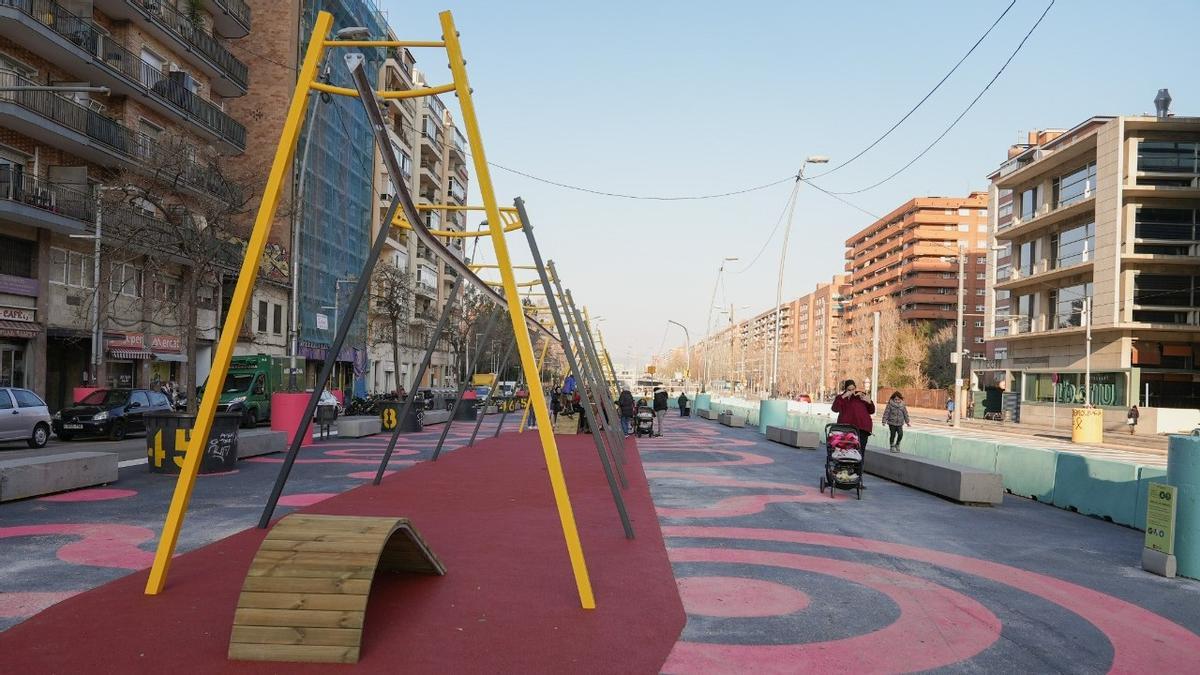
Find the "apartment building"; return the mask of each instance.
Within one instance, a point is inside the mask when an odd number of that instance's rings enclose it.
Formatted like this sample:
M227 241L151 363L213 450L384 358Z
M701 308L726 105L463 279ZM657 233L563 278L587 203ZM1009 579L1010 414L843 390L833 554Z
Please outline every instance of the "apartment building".
M197 367L197 382L205 377L221 293L213 269L199 276L194 259L182 254L168 260L156 246L181 245L186 233L212 233L223 226L216 215L233 208L237 193L217 159L246 149L246 129L226 108L249 87L248 67L228 47L250 32L250 10L239 0L213 0L204 4L158 0L8 0L0 4L0 133L0 385L28 386L44 394L53 409L69 403L75 386L146 386L171 379L188 386L189 361ZM214 239L212 255L219 258L225 242ZM102 222L101 249L93 237Z
M882 306L893 304L901 321L951 324L957 320L960 251L963 255L964 319L964 351L969 351L972 358L984 358L984 334L988 237L988 204L986 192L978 191L963 197L919 197L911 199L846 240L844 315L842 330L844 339L861 339L872 331L872 314Z
M387 393L401 384L408 389L429 386L448 386L458 383L456 341L449 335L438 344L422 383L413 381L428 344L430 333L447 301L455 279L454 273L407 229L393 225L381 264L390 264L395 271L376 278L384 283L375 292L404 296L402 300L384 296L372 304L370 326L370 390ZM454 209L466 205L466 188L469 176L466 165L466 141L439 96L387 101L385 112L392 143L408 186L427 225L432 231L465 231L467 211ZM406 49L389 54L379 78L390 89L408 89L427 87L422 73L414 68L413 57ZM376 205L371 232L377 232L397 187L376 155ZM447 236L442 239L453 254L463 260L464 238ZM407 288L397 288L392 279L406 279Z
M989 304L991 339L1007 344L1001 360L992 366L1009 391L1021 393L1023 420L1048 417L1054 404L1084 404L1085 375L1090 361L1089 403L1108 408L1109 422L1122 422L1127 405L1194 409L1200 406L1200 337L1200 136L1200 118L1165 116L1091 117L1073 128L1019 149L990 177L997 210L992 219L994 241L1011 262L993 265L991 285L996 294L1007 293L1007 304L997 297ZM1000 192L1011 192L1011 214L1001 212Z

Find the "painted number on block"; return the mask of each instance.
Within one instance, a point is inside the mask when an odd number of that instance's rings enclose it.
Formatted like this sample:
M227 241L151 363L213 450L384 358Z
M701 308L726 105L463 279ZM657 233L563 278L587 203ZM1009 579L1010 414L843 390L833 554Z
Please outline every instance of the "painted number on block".
M381 423L383 428L388 430L395 429L397 422L397 411L393 408L384 408L381 413Z

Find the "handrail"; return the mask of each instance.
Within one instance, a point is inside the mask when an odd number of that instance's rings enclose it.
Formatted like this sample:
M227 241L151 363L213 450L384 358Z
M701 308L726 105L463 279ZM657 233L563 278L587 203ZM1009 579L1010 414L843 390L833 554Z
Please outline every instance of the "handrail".
M244 88L248 85L248 67L230 52L213 36L200 29L190 18L185 16L170 3L163 0L127 0L140 8L168 30L196 48L201 54L211 60L237 84Z

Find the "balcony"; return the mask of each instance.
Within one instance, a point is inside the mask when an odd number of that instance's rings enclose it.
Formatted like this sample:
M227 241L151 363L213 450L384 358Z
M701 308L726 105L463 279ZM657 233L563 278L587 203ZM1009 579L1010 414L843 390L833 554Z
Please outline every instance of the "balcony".
M1039 261L1031 273L1024 273L1014 267L1010 276L1007 280L997 282L994 286L995 290L1002 291L1013 291L1033 286L1043 286L1049 284L1057 288L1059 282L1066 278L1083 274L1090 278L1093 268L1093 262L1088 260L1073 265L1055 268L1050 268L1048 261Z
M1082 215L1094 212L1096 195L1091 192L1090 196L1067 206L1053 208L1048 204L1043 204L1036 214L1026 220L1022 220L1014 213L1011 226L994 234L998 241L1008 241L1027 237L1033 233Z
M84 232L91 228L95 221L95 207L93 198L87 193L51 184L7 167L0 167L0 218L6 221L67 234L76 234Z
M0 0L0 34L68 72L88 74L80 78L109 87L113 95L130 97L153 105L162 112L186 124L216 143L226 152L235 153L245 150L245 128L226 114L212 102L204 99L191 90L192 82L185 72L173 72L166 74L142 61L141 57L98 29L90 20L75 16L50 0Z
M243 0L212 0L207 6L212 16L214 31L227 38L237 38L244 37L249 34L251 27L251 10Z
M457 128L454 128L452 132L451 143L451 151L459 156L459 158L465 161L466 155L466 149L467 143L465 138Z
M448 182L448 188L447 192L452 201L456 201L459 205L465 204L466 198L466 191L463 186L453 179Z
M228 200L235 189L214 169L189 158L200 155L199 149L181 144L169 148L149 137L80 104L72 99L52 92L34 91L0 92L0 125L48 145L62 149L78 157L109 167L128 166L152 175L169 163L172 176L199 195ZM37 84L11 71L0 69L0 87L33 86Z
M248 68L219 42L217 38L203 31L196 22L174 7L174 3L167 0L92 0L95 7L114 19L133 22L211 77L212 90L225 97L246 95L248 83Z

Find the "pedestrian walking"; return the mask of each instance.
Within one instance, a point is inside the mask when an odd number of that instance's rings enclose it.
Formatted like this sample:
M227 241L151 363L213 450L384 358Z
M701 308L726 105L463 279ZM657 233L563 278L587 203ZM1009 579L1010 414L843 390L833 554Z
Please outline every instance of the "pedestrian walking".
M864 458L868 440L872 432L873 426L872 416L875 412L875 406L866 393L857 390L855 380L846 380L842 386L842 392L835 397L831 407L832 411L838 413L837 423L852 426L857 430Z
M620 416L620 421L623 432L626 436L630 435L632 419L634 415L634 411L635 403L630 390L626 388L622 390L617 402Z
M1129 409L1127 416L1127 427L1128 425L1130 435L1133 435L1139 420L1140 414L1139 410L1136 404Z
M903 436L903 426L911 426L909 415L901 391L895 391L889 399L882 416L882 421L889 426L889 448L892 453L900 452L900 446Z
M657 427L655 436L662 436L663 425L668 409L668 393L664 389L655 387L653 398L653 408L656 419Z
M556 393L551 396L551 414L553 423L557 424L558 416L562 409L562 397L560 393Z
M947 416L946 422L948 424L952 423L955 407L955 402L953 397L949 397L946 404Z
M681 391L677 401L681 417L685 417L689 416L688 404L689 400L685 392Z

